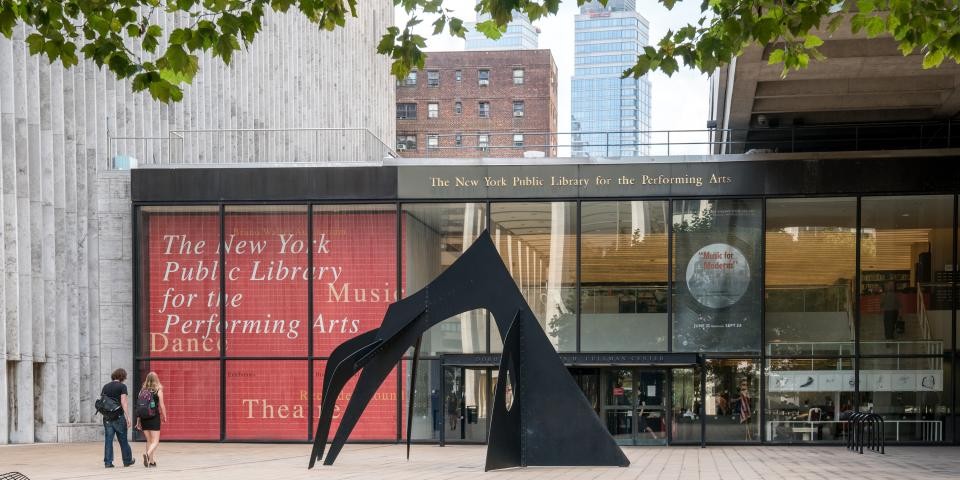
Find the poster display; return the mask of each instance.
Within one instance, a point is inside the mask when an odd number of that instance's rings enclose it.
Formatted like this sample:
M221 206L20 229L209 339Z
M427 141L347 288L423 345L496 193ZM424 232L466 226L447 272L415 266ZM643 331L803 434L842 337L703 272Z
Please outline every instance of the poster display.
M693 352L735 352L759 350L761 305L760 293L760 253L762 230L762 208L760 200L681 200L673 202L674 274L673 333L674 350Z
M767 384L769 392L853 392L855 388L855 373L849 370L838 370L834 371L770 371ZM861 370L860 375L860 392L938 392L943 391L943 370Z
M398 298L396 254L396 212L393 206L344 206L315 208L312 240L308 238L308 219L306 206L274 207L228 207L224 216L222 248L218 212L149 212L142 223L142 293L144 300L141 354L147 358L185 359L181 361L144 361L140 364L158 370L172 400L170 423L164 427L165 439L220 439L220 362L199 358L221 359L221 332L224 336L226 368L225 410L226 440L307 440L310 408L318 408L324 358L341 342L380 325L387 307ZM398 383L394 375L385 381L350 439L394 440L397 432ZM315 391L309 392L309 333L312 327ZM313 282L313 318L309 318L309 282ZM337 402L345 408L352 389L348 387ZM308 241L312 241L313 263L308 263ZM227 315L220 322L221 300ZM221 279L225 285L223 296L220 291Z

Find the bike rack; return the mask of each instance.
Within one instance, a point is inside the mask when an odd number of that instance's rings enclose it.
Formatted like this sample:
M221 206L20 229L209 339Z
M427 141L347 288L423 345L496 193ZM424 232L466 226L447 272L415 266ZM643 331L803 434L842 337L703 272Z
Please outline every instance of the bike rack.
M885 434L883 418L879 415L874 413L860 412L851 412L848 417L847 449L863 454L865 447L869 450L882 454L885 454Z

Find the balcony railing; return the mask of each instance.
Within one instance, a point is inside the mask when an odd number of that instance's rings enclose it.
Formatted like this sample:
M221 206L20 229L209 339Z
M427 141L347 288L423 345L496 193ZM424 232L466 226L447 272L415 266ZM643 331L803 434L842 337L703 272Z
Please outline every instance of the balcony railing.
M279 129L173 130L165 137L109 137L109 150L108 168L113 169L166 165L178 166L201 165L230 165L255 163L278 164L369 165L382 164L383 158L397 158L396 152L368 129L360 128L287 128Z
M356 165L381 164L384 158L407 157L419 158L542 157L605 158L753 153L785 153L831 151L920 149L960 147L960 125L953 121L941 121L778 127L773 128L635 131L631 130L562 132L513 131L440 134L405 132L401 124L396 133L405 140L393 148L365 128L295 128L273 129L174 130L164 137L109 137L109 168L120 169L136 166L166 165L291 164Z

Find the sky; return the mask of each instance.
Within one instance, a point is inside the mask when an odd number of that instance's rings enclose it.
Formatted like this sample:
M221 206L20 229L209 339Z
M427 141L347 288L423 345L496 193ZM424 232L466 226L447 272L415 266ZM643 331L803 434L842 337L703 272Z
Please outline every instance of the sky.
M652 89L651 130L705 130L708 116L709 89L707 76L689 69L682 69L671 77L658 72L650 75ZM558 129L562 132L570 132L570 84L574 69L574 17L579 11L575 0L563 0L557 15L536 21L534 25L540 28L539 47L551 50L558 69ZM656 43L670 29L674 30L698 19L700 2L690 0L679 2L670 12L655 0L637 0L637 11L649 21L651 43ZM424 21L417 33L428 37L427 51L448 51L464 50L464 40L444 34L433 37L430 21ZM474 0L444 0L444 7L453 10L453 14L467 22L475 20ZM694 146L679 147L673 146L670 153L702 153L705 148ZM706 137L702 135L686 134L673 134L670 141L695 141ZM407 17L401 8L396 8L396 18L397 26L405 24ZM651 142L665 142L666 134L652 134ZM653 146L650 154L663 154L666 147Z

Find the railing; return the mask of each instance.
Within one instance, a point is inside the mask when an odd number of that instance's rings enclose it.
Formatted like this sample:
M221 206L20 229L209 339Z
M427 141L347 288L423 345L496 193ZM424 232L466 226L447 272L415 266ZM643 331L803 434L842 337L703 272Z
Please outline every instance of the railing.
M852 124L817 126L757 127L744 129L630 130L557 132L539 131L503 131L448 133L430 133L421 125L406 125L403 119L397 125L398 141L397 150L405 157L424 158L477 157L537 157L541 156L617 158L621 157L758 153L785 153L819 151L922 149L960 147L960 129L953 127L953 121Z
M108 169L121 169L157 165L225 165L259 163L282 164L381 165L384 158L397 158L397 153L369 130L362 128L290 128L286 129L229 129L207 130L174 130L166 137L112 137L108 138L109 152Z
M848 423L850 431L847 437L847 449L863 454L864 447L881 454L885 454L885 443L884 420L880 415L872 413L858 412L849 412Z
M835 341L833 342L772 342L767 344L767 352L768 356L787 355L793 356L800 355L833 355L842 356L855 354L855 341ZM943 342L939 340L906 340L884 341L860 341L861 353L875 354L881 351L886 355L898 356L922 353L928 355L943 355ZM899 370L899 357L896 362ZM875 351L874 347L878 347Z

